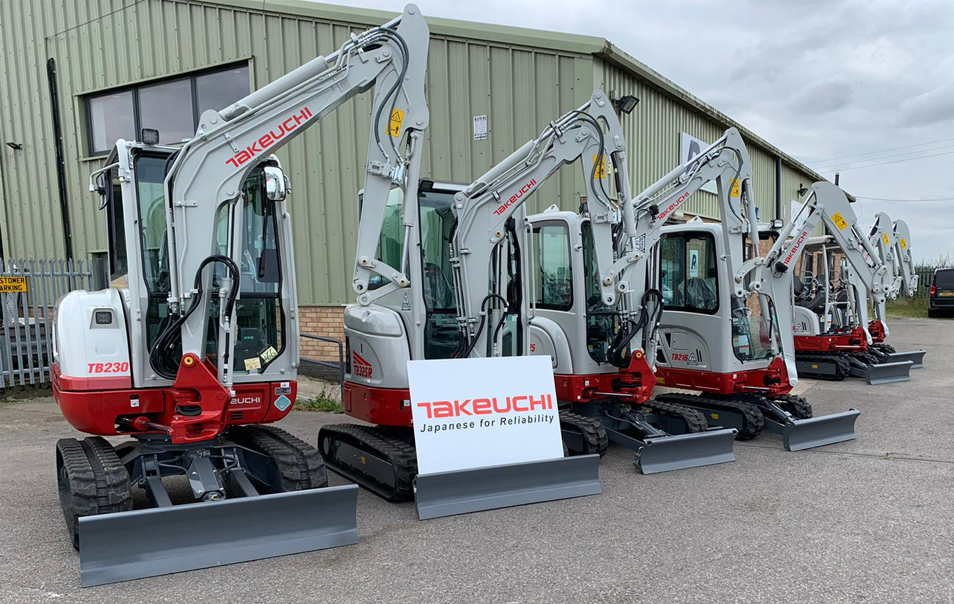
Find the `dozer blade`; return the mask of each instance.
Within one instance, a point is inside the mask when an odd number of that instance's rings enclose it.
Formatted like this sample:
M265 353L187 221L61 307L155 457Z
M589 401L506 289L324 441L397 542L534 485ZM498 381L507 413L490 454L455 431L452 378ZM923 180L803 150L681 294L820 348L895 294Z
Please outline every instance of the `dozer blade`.
M845 412L807 419L790 419L780 429L784 448L789 451L796 451L823 446L855 439L856 435L854 427L856 419L860 415L859 411L853 409ZM778 423L766 417L766 426L777 432Z
M924 350L918 350L914 351L900 352L890 353L888 356L890 362L898 362L911 361L913 364L910 369L919 369L924 367L923 361L926 351Z
M865 377L868 384L873 385L878 385L911 380L909 373L913 365L913 361L907 360L905 361L874 364L868 365Z
M348 485L233 499L212 503L198 503L84 517L79 523L81 578L85 587L353 544L357 543L356 511L358 486Z
M420 520L568 498L600 494L599 469L599 454L585 455L448 472L420 474L416 477L415 497L418 514Z
M694 433L644 439L645 445L637 450L635 465L643 474L650 474L730 462L735 462L734 445L737 429L721 429Z

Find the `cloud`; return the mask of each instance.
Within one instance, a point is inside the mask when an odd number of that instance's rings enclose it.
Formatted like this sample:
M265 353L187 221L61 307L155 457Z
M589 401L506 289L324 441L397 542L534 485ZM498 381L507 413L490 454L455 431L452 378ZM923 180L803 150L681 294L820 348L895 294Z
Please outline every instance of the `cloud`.
M954 81L935 89L909 99L902 103L900 123L905 126L928 126L954 120Z
M795 96L792 102L793 110L799 113L810 114L828 113L843 108L851 102L853 91L852 84L839 79L829 79L811 83L803 87Z
M859 156L877 151L954 138L954 58L950 36L954 29L954 2L855 0L605 0L597 6L575 0L416 0L425 15L573 33L603 37L793 156L802 159L831 180L835 173L823 159L849 157L839 162L842 187L859 196L899 199L952 198L948 177L954 165L954 154L863 169L865 158L882 157L891 162L892 152ZM954 252L954 238L937 231L954 232L954 204L888 203L877 205L863 202L866 217L880 210L909 222L914 232L918 260ZM345 3L400 12L406 0L339 0ZM915 146L894 153L918 150Z

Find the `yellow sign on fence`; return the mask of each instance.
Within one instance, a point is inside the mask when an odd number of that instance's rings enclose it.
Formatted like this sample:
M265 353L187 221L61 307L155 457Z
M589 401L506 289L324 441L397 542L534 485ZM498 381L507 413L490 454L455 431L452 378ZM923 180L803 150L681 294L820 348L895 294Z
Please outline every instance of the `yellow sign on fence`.
M27 282L25 277L13 276L0 276L0 293L23 293L27 291Z

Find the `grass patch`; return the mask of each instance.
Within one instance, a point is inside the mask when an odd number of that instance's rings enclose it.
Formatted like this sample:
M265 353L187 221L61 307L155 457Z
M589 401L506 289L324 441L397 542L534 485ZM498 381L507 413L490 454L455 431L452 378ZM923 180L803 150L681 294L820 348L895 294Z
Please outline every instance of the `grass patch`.
M340 401L329 397L326 390L322 388L322 391L315 397L311 399L298 399L294 406L294 410L340 414L344 412L343 406Z
M886 311L889 317L924 318L928 316L928 302L927 298L898 298L900 299L887 301L886 306Z

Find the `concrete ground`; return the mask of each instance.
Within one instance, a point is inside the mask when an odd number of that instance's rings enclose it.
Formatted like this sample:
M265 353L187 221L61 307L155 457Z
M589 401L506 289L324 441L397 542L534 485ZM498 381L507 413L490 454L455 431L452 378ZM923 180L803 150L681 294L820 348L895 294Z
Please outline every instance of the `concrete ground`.
M806 392L818 415L854 408L861 410L856 441L792 454L769 432L748 443L736 443L736 463L649 476L636 474L630 452L614 445L601 464L603 495L419 522L412 504L389 504L362 490L358 506L359 545L87 589L79 587L79 558L68 542L56 495L53 445L58 438L75 434L49 398L0 405L0 602L469 602L954 602L954 408L950 400L954 385L954 320L894 320L891 341L900 349L927 348L926 369L914 371L910 382L873 387L856 380L839 383L813 382ZM341 416L296 412L280 425L312 443L321 423L341 421ZM346 483L333 475L332 484Z

